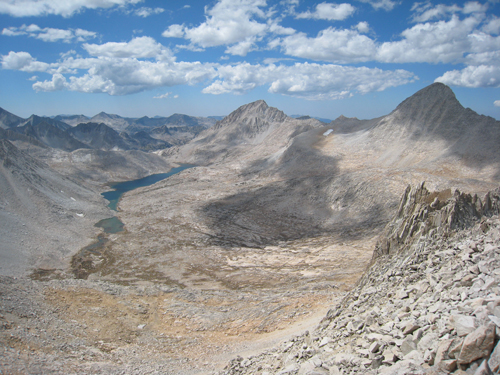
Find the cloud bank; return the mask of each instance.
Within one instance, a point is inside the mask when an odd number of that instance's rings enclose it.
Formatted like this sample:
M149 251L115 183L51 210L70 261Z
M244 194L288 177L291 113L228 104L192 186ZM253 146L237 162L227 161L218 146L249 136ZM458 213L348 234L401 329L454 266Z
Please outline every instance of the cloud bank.
M290 0L269 6L265 0L220 0L211 7L205 7L205 21L197 25L172 24L166 25L162 35L171 44L167 47L150 36L136 37L126 42L88 43L97 33L81 29L64 29L41 28L35 24L3 28L3 36L26 36L49 42L79 42L88 57L74 57L75 53L64 54L59 61L50 63L39 61L27 51L12 51L1 57L2 68L49 75L48 79L35 81L33 88L38 91L67 90L85 92L100 92L112 95L126 95L156 88L180 85L201 85L203 93L216 95L228 93L241 94L262 86L272 93L313 100L330 100L378 91L412 82L419 78L413 73L404 69L384 68L389 64L454 64L457 68L445 72L435 80L450 85L468 87L500 87L500 19L487 13L488 5L470 1L462 6L419 3L412 8L411 26L389 41L379 41L368 22L363 21L349 28L339 27L337 23L350 17L357 11L353 5L345 3L338 4L323 2L308 10L296 13L298 1ZM65 17L91 7L116 7L134 4L139 0L109 0L53 2L45 1L10 1L0 3L0 11L14 15L21 14L20 5L25 4L25 14L58 14ZM217 48L224 51L223 60L233 56L246 57L250 52L272 51L280 56L263 63L240 61L225 64L196 61L178 61L175 51L189 50L193 53ZM312 35L282 25L284 17L307 20L307 22L328 21L331 25ZM394 1L358 0L369 3L378 11L389 11L399 4ZM162 8L143 8L137 9L145 16L163 12Z

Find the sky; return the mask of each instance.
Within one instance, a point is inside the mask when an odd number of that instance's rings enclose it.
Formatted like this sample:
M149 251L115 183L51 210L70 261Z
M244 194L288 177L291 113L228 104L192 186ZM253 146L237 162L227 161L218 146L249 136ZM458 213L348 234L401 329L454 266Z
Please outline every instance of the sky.
M341 115L368 119L388 114L404 99L434 82L441 82L450 86L461 103L479 113L500 119L500 0L466 1L440 1L354 0L345 2L294 0L0 0L0 107L19 116L73 114L92 116L102 111L127 117L164 116L180 113L196 116L224 116L243 105L261 99L290 115L307 115L333 119Z

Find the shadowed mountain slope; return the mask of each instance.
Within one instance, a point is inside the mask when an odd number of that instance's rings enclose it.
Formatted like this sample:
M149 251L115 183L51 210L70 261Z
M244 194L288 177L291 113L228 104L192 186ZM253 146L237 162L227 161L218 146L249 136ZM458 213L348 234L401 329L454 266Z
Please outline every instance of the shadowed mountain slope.
M0 275L19 275L34 267L62 267L66 265L64 257L88 243L95 234L94 222L109 215L100 195L61 175L54 171L45 164L31 157L6 140L0 140L0 222L0 235L2 242L0 249Z
M90 121L90 118L86 116L82 115L59 115L54 117L54 120L60 121L65 123L71 126L75 126L81 123L86 123Z
M57 127L45 121L40 121L32 125L31 122L21 127L14 128L15 131L39 141L46 146L67 151L72 151L81 148L90 148L87 145L72 137L68 132Z
M26 120L7 111L1 108L0 109L0 128L6 129L10 128L15 127L22 123Z
M115 149L127 150L133 148L128 139L124 139L117 131L102 123L99 124L90 122L80 124L68 130L71 135L83 143L94 149L108 150Z
M390 114L377 119L363 121L355 119L340 118L331 123L334 132L346 140L351 132L350 142L356 145L357 149L370 150L379 157L373 161L386 165L399 166L437 162L446 159L455 159L466 166L480 170L484 168L497 168L496 179L500 177L499 171L500 155L499 149L500 139L500 122L490 117L481 115L461 105L450 88L440 83L434 83L413 95L404 101Z
M151 137L148 133L141 131L130 135L124 131L118 132L109 126L103 123L95 123L90 122L86 123L81 123L76 126L66 130L71 136L85 144L90 148L107 151L112 150L139 150L148 151L161 149L170 147L169 143L162 140Z
M242 106L188 144L176 150L175 160L207 164L213 163L235 169L246 185L224 198L207 202L200 211L217 235L215 240L228 246L259 246L274 245L284 240L331 234L343 239L370 237L383 227L390 217L407 185L426 181L432 189L458 188L462 190L485 191L495 188L499 182L498 171L500 156L500 122L462 107L449 87L437 82L418 92L404 101L389 115L370 120L340 117L328 125L290 118L282 112L259 101Z
M163 125L163 126L154 128L149 133L156 138L167 142L172 145L182 145L188 142L194 138L199 134L207 128L201 125L189 126Z
M46 123L51 125L59 129L65 131L72 127L71 126L63 122L47 117L43 117L35 115L31 115L27 120L22 123L22 124L18 126L21 127L28 125L32 127L36 127L38 125L42 123Z

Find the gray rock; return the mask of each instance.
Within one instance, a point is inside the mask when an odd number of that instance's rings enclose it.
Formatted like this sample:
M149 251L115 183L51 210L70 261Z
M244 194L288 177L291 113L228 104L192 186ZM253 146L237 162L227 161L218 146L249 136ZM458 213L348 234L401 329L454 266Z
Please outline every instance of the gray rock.
M459 315L452 315L451 319L451 323L452 323L456 331L458 336L461 337L465 336L472 332L476 329L475 322L475 318L471 316Z
M387 363L392 363L396 362L398 358L393 348L386 348L383 352L382 357L383 355L384 360L383 361Z
M418 364L421 365L425 362L424 361L423 353L417 350L414 350L409 353L405 355L403 359L406 360L412 360L413 362Z
M314 373L318 373L326 369L317 369L321 367L322 363L321 359L317 356L315 356L310 359L302 364L298 372L299 375L311 375Z
M498 327L500 327L500 318L496 317L498 316L492 315L488 315L489 320L490 320Z
M429 332L421 338L417 345L418 349L423 352L428 349L434 348L436 346L435 350L436 348L437 350L437 341L438 337L437 333Z
M442 361L445 360L450 359L448 353L453 342L453 340L451 339L444 339L439 343L435 358L435 364L437 364Z
M294 363L289 365L282 370L277 373L278 375L282 375L291 374L297 372L299 369L299 365Z
M420 324L419 324L414 320L410 320L408 321L403 323L401 327L404 335L408 335L414 332L420 328Z
M381 375L422 375L426 374L426 369L423 367L415 363L411 360L403 360L398 362L394 365L390 367L383 368L379 373Z
M467 364L478 359L487 357L491 352L493 348L495 336L495 325L491 322L490 324L481 326L471 333L466 336L458 358L459 364Z
M404 356L405 355L406 355L412 351L416 350L417 348L417 346L411 337L407 337L403 342L400 347L400 349Z
M332 341L333 340L329 337L323 337L323 338L320 343L319 346L320 348L326 345Z
M489 359L488 364L490 368L493 372L498 372L500 369L500 341L499 341L490 355Z
M463 343L464 340L461 338L455 338L452 343L449 349L448 354L449 358L452 359L458 359Z
M451 372L455 371L457 368L457 360L453 359L447 359L449 360L444 360L440 361L438 365L438 369L442 371Z
M374 342L370 345L369 351L372 353L374 353L378 352L378 351L380 347L380 342L376 341Z
M493 374L489 366L488 365L488 361L485 359L482 363L477 369L474 373L474 375L493 375Z

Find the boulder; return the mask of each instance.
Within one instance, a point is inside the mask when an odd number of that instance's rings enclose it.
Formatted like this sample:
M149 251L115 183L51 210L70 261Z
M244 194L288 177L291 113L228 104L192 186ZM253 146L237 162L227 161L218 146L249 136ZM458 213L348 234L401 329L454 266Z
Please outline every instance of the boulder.
M449 359L447 360L443 360L439 362L438 367L439 370L447 372L452 372L456 370L457 368L457 360L453 359Z
M471 316L461 315L452 315L451 320L451 322L456 331L458 336L461 337L465 336L472 332L476 329L475 322L475 318Z
M437 364L442 361L445 360L450 359L448 353L453 342L453 340L451 339L444 339L439 343L435 358L435 364Z
M467 364L478 359L487 357L491 353L494 343L496 326L492 322L487 325L484 325L478 328L466 336L460 352L458 360L459 364Z

